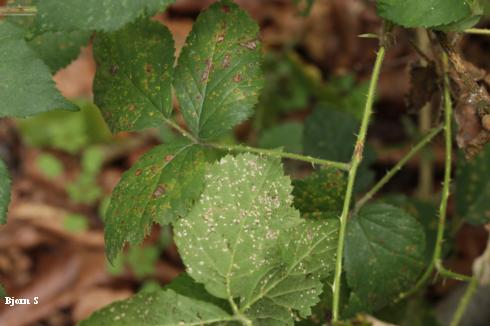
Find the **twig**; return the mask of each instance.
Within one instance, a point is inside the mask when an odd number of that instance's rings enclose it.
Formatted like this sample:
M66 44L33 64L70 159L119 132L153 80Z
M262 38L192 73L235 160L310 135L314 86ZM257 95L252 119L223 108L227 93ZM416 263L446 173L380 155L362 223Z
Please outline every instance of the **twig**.
M344 198L343 209L340 218L340 224L339 237L337 251L335 271L333 287L333 301L332 305L333 317L333 322L338 321L339 317L340 289L342 269L343 254L345 238L346 227L349 214L351 200L355 181L358 168L362 160L366 136L373 107L374 100L381 69L385 54L385 46L380 46L376 59L373 73L371 79L367 98L360 130L352 157L349 172L346 194Z
M484 29L472 28L464 31L467 35L468 34L485 35L490 36L490 29Z

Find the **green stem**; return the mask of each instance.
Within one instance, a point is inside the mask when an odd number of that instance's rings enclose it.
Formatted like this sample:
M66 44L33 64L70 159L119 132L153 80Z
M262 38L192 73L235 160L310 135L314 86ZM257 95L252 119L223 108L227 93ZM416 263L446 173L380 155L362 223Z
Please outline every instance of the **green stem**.
M478 286L478 281L476 277L473 277L467 287L465 292L458 305L455 313L453 316L450 326L458 326L469 304L471 299L475 292Z
M490 36L490 29L484 29L473 28L465 30L465 33L469 34L484 35Z
M34 6L12 6L10 7L0 7L0 16L31 16L36 14L38 9Z
M442 249L444 237L444 232L446 220L448 199L450 192L452 153L452 104L450 92L449 79L447 72L447 55L444 54L443 61L445 66L444 85L444 103L445 119L444 123L445 139L445 164L443 185L442 194L439 210L439 216L435 246L432 258L427 268L422 276L411 290L402 294L398 297L397 302L417 292L423 287L432 274L435 267L441 276L451 278L462 281L468 280L467 276L458 274L445 269L442 263Z
M268 156L282 158L287 158L319 165L334 167L345 171L349 171L349 164L347 163L338 162L320 159L308 156L301 155L292 153L288 153L276 150L256 148L242 145L225 145L212 143L210 144L203 144L210 146L214 148L223 150L231 152L248 152L266 155Z
M371 190L370 190L358 201L354 210L356 212L371 199L372 199L377 192L388 182L389 182L394 175L401 170L406 163L416 154L429 143L436 136L444 129L442 125L432 129L428 134L424 136L422 140L416 145L392 168L385 174L385 176L376 183Z
M445 119L444 123L445 137L445 164L443 186L439 211L439 219L434 252L432 261L433 260L437 269L440 270L442 266L441 260L445 226L447 214L447 206L450 193L452 162L452 104L449 86L449 80L447 72L447 57L445 54L443 60L445 65L444 84L444 107Z
M347 187L343 205L343 209L340 218L340 226L336 260L333 288L333 302L332 306L333 316L333 323L339 320L340 288L342 269L343 253L344 247L346 227L349 214L352 195L358 168L362 160L363 156L364 146L370 119L372 112L374 100L381 69L385 54L385 49L382 45L377 54L376 60L373 73L371 79L360 130L352 157L349 171Z

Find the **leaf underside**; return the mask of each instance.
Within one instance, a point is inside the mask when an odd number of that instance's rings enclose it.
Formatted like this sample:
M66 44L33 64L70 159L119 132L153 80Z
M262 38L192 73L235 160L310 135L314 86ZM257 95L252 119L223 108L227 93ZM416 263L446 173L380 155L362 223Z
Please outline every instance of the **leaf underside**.
M187 325L204 325L219 322L231 321L232 317L227 312L216 306L210 303L194 299L181 295L170 289L151 292L142 292L129 299L114 303L94 313L90 317L79 324L81 326L118 325L119 326L132 326L136 325L141 326L170 325L174 326Z
M181 52L175 72L174 85L184 118L193 134L198 137L204 139L215 138L228 130L251 115L253 106L257 103L259 92L263 84L260 66L261 52L258 37L259 28L255 22L232 1L225 0L214 4L200 14L191 31Z
M300 219L298 211L291 207L292 201L290 179L284 176L279 160L267 160L251 154L245 154L235 157L227 156L210 168L205 177L205 186L200 199L185 218L178 220L174 227L175 240L187 268L188 274L198 282L203 283L207 291L213 295L231 301L239 298L239 305L242 313L259 325L269 325L280 319L285 325L292 325L291 310L296 311L302 316L310 315L310 307L317 303L323 286L320 281L333 271L338 223L336 219L321 221Z
M134 130L138 130L157 126L163 122L164 118L171 116L172 108L171 81L173 72L174 56L174 42L171 34L167 28L159 23L148 20L140 20L128 25L122 29L111 33L98 33L94 43L94 56L98 66L94 82L94 102L100 107L105 119L113 132Z

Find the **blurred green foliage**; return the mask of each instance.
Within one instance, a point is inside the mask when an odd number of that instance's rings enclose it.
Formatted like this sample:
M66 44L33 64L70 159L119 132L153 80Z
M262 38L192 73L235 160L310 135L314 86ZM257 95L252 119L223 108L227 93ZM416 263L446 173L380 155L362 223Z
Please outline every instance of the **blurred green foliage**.
M83 153L81 164L81 171L77 179L72 183L67 186L67 191L72 201L76 203L88 204L92 204L99 200L102 195L102 190L97 183L97 177L102 167L104 155L100 147L88 147Z
M284 122L286 123L279 124L264 131L261 135L258 142L259 147L272 149L275 148L283 148L285 152L298 153L303 153L303 125L298 122Z
M92 104L82 103L77 103L82 109L78 112L54 111L42 114L29 118L17 120L22 139L27 145L35 147L45 147L62 150L72 154L75 154L84 148L91 145L108 141L112 137L97 107Z
M59 177L63 173L64 169L62 162L55 156L47 153L41 153L36 159L36 164L42 174L49 178L54 178Z
M75 233L79 233L82 232L87 231L89 227L88 218L87 216L80 214L75 213L71 213L66 216L65 217L63 221L63 226L65 230Z

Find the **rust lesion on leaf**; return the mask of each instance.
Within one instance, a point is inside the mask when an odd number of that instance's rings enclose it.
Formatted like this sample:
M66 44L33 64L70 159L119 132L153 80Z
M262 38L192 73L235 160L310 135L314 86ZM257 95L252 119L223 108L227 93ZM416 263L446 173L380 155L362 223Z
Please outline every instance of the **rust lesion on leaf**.
M149 75L151 75L153 72L153 65L148 63L144 65L145 72Z
M152 195L153 198L158 198L163 196L166 192L166 188L164 184L159 184L154 191Z
M253 39L255 40L251 40L239 43L239 45L246 48L250 50L254 50L257 49L257 40Z
M222 66L225 69L229 67L231 63L231 55L229 54L225 54L223 59Z
M241 74L237 74L233 77L233 81L237 83L241 81L242 79L242 78Z
M109 71L112 76L114 76L118 73L119 69L118 65L114 64L110 67Z
M206 66L203 73L201 78L201 82L207 82L208 79L212 69L213 65L211 59L206 59Z

